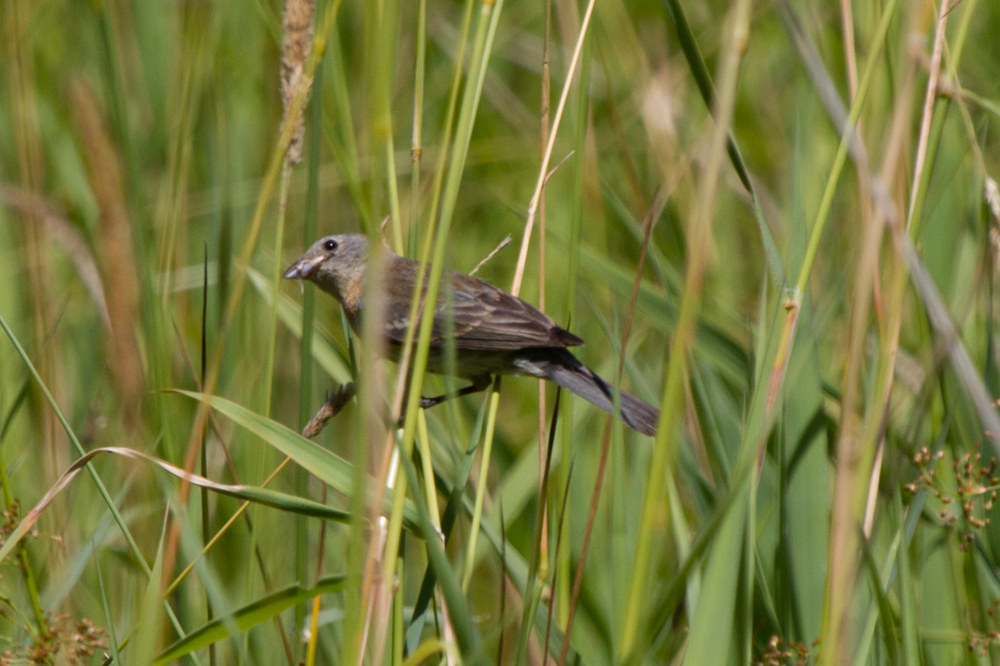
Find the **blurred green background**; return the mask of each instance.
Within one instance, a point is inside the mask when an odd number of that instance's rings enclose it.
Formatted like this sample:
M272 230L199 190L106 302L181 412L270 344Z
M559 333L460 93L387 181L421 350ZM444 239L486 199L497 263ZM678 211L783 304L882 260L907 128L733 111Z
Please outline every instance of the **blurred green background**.
M0 343L0 449L7 535L86 449L126 446L224 484L258 486L293 452L268 488L281 493L228 524L243 498L188 488L152 463L106 452L91 462L108 495L85 473L63 487L2 565L0 611L3 663L148 663L182 635L180 662L238 664L420 662L558 663L571 614L567 661L580 663L967 664L1000 662L1000 529L989 520L998 478L982 403L1000 398L996 287L1000 244L1000 196L992 179L1000 172L1000 3L964 0L945 13L933 2L770 2L603 0L594 3L578 65L569 71L588 4L566 0L317 2L314 56L298 63L316 76L307 98L297 89L306 125L301 164L282 166L289 135L280 86L284 6L273 1L6 0L0 4L0 314L9 333ZM620 386L665 410L658 439L643 438L585 402L563 396L544 501L540 503L539 440L548 439L556 391L549 386L540 423L538 382L511 377L503 382L494 437L483 432L489 406L479 394L430 410L405 517L393 581L364 572L384 527L366 518L387 456L374 405L392 401L397 366L373 362L364 339L350 341L335 300L277 277L317 236L362 231L418 258L428 231L446 224L445 266L468 273L509 235L513 242L486 263L477 277L510 290L544 148L567 78L567 91L519 294L588 342L575 353L598 373L617 384L623 332L629 329ZM337 455L325 457L294 436L333 390L366 369L384 380L334 418L315 442ZM445 570L428 562L422 499L441 515L458 483ZM949 339L934 323L928 289L915 287L898 250L910 237L958 333ZM859 146L837 167L843 117L861 86ZM413 622L422 579L430 569L442 580L428 614ZM733 144L726 154L705 96L714 84ZM298 495L343 511L325 523L293 500ZM218 411L169 389L199 392L208 383ZM475 540L471 528L478 501L485 532ZM663 398L670 372L681 382L674 398ZM438 394L446 382L428 376L423 393ZM313 632L310 592L323 591ZM596 514L590 509L605 454ZM73 434L57 420L43 383ZM973 368L956 368L957 345ZM167 589L192 560L194 573ZM939 92L925 104L932 72ZM236 612L258 601L257 616Z

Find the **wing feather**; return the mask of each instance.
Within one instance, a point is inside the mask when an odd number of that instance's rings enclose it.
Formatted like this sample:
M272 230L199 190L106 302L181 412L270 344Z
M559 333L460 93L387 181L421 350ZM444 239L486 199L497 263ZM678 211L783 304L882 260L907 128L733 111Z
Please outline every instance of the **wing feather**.
M583 344L581 339L558 326L551 318L529 304L479 279L450 271L456 350L514 350L535 347L563 347ZM391 342L402 344L405 338L409 315L409 304L412 294L417 265L415 261L394 256L387 275L386 294L386 334ZM442 290L438 298L432 335L432 346L439 347L444 345L447 316L446 297Z

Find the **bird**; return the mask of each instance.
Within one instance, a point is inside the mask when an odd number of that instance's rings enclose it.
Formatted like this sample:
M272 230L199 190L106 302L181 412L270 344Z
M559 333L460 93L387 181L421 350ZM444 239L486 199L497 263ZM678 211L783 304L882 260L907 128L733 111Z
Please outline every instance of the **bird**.
M446 271L441 280L449 280L452 294L453 342L456 357L455 374L472 384L449 395L421 399L421 406L430 407L458 395L466 395L487 389L495 375L531 376L546 379L572 392L608 413L614 413L612 386L580 361L568 348L584 344L584 340L556 324L551 318L530 304L477 278L454 271ZM321 237L283 273L284 278L310 281L339 302L352 329L359 333L365 304L365 279L369 247L368 237L360 234L341 234ZM404 345L419 266L418 261L397 255L384 247L382 300L386 353L389 360L398 361ZM427 371L437 374L446 374L445 356L448 304L442 287L435 305ZM624 422L642 435L655 436L659 415L658 409L624 391L620 391L620 409Z

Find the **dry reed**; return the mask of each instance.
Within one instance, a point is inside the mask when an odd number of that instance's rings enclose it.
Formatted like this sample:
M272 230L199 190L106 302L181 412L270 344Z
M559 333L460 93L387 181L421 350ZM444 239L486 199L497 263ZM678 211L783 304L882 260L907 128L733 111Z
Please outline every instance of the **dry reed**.
M108 314L111 326L109 366L127 423L131 424L138 418L145 389L144 373L135 334L139 321L139 285L130 220L126 203L122 167L113 141L93 93L87 85L78 80L71 85L70 94L87 166L88 178L100 210L98 246L105 284L114 288L106 289Z
M0 185L0 202L24 215L26 219L41 219L46 235L59 244L70 258L81 282L91 297L107 331L111 332L111 325L103 282L94 257L83 235L66 216L64 212L44 198L28 190L12 185Z

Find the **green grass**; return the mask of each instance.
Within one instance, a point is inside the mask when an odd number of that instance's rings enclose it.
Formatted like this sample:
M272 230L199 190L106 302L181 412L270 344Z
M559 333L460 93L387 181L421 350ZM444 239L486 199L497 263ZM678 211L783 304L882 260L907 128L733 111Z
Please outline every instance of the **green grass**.
M316 83L293 92L290 112L305 115L304 159L284 174L292 128L279 89L284 7L269 0L171 3L8 0L3 6L0 131L0 469L6 523L0 554L0 653L18 663L139 663L248 664L441 662L446 652L462 663L551 663L980 664L1000 662L1000 527L991 521L1000 437L997 297L1000 223L986 196L1000 172L999 8L992 2L965 0L947 14L943 43L936 40L941 7L925 2L853 2L848 40L840 3L596 1L576 65L570 70L588 2L319 2L307 71ZM415 398L442 392L452 381L423 373L430 331L413 328L412 374L374 357L375 334L351 336L333 298L276 276L319 235L362 231L424 262L433 291L444 268L469 272L509 234L513 239L477 275L536 304L543 281L546 313L588 341L576 353L594 370L664 410L658 438L643 438L582 400L563 394L553 429L554 387L540 419L537 381L506 377L500 388L418 414ZM296 434L333 388L355 380L358 394L312 443ZM543 171L542 121L554 131L544 193L532 211ZM400 411L402 430L388 435L379 414L385 402ZM149 458L199 474L192 487ZM549 110L542 116L543 60L550 61ZM534 228L519 272L519 253L527 221ZM932 72L944 94L925 98ZM93 453L116 446L144 454Z

